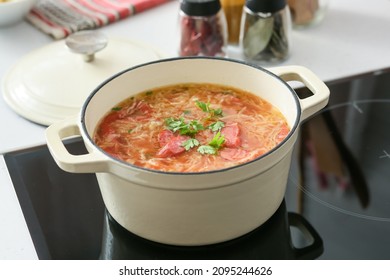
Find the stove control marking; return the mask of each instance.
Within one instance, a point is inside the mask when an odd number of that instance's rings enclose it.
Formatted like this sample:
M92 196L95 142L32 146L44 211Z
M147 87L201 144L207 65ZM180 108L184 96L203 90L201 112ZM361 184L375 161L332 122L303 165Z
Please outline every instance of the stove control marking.
M385 150L383 150L383 155L382 155L378 158L390 158L390 154Z
M360 113L363 114L363 110L358 106L356 102L354 102L352 103L354 108Z

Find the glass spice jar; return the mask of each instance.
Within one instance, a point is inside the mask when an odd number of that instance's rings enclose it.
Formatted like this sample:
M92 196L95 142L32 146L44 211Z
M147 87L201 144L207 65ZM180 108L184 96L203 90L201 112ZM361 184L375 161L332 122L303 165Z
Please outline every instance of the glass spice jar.
M216 56L225 57L226 55L227 39L227 27L225 15L219 0L182 0L180 4L179 21L179 36L180 40L179 45L179 56Z
M228 44L234 45L238 45L239 43L239 38L240 28L242 13L245 2L245 0L221 0L221 4L225 14L227 22L228 36Z
M293 25L293 27L299 28L304 27L310 26L319 23L324 18L329 2L328 0L288 0L288 5L290 9Z
M286 0L246 0L242 17L240 33L240 47L246 60L253 61L259 61L272 63L276 63L284 60L288 57L291 43L290 36L292 27L290 13Z

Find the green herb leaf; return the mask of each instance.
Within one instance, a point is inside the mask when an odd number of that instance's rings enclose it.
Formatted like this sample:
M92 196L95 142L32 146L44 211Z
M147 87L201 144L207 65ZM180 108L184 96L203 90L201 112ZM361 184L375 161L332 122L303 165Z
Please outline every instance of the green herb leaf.
M187 123L185 122L184 118L177 119L171 118L167 118L165 121L166 124L168 129L174 132L178 131L181 135L187 135L192 136L199 132L200 130L204 130L204 129L203 125L196 120L193 120Z
M204 126L196 120L194 120L189 123L189 128L190 130L195 132L196 134L199 131L204 130Z
M114 107L110 110L115 111L119 111L123 108L121 107Z
M222 136L220 131L218 131L211 141L210 140L209 145L213 147L218 150L219 149L220 149L225 141L225 137L223 135Z
M222 116L223 113L221 108L213 109L210 108L210 103L206 103L196 100L198 101L195 101L196 104L202 111L210 114L210 118L212 118L216 116Z
M197 151L202 154L211 154L213 155L217 153L217 150L215 148L208 145L203 145L198 147Z
M216 122L211 124L207 127L210 129L214 132L216 132L220 130L225 126L224 122L220 121L218 121Z
M185 122L183 118L177 119L172 118L168 118L165 120L166 126L167 124L168 129L174 132L178 131L178 130L182 129L186 126Z
M190 150L190 149L200 145L199 141L197 139L193 138L190 139L185 141L182 145L187 151Z
M225 139L223 135L221 135L220 130L214 137L208 144L209 145L203 145L198 147L197 151L202 154L209 154L213 155L217 154L217 152L222 146L225 141Z
M213 110L214 116L222 116L223 113L221 108L220 108Z
M210 112L209 103L205 104L207 103L202 102L197 100L196 102L195 100L196 105L204 112Z

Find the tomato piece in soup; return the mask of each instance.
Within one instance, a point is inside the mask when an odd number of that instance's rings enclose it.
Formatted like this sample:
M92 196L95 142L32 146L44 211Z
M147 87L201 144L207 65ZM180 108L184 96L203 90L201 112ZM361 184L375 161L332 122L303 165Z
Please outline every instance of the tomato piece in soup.
M161 147L165 146L171 139L173 136L174 138L174 133L172 131L168 130L162 130L158 135L158 142L160 146Z
M235 148L240 146L241 144L241 140L239 136L240 134L240 129L237 123L228 123L222 128L221 133L224 137L225 140L224 145L225 146L231 148Z
M281 127L281 129L276 138L279 142L279 143L286 138L290 131L289 127L285 124Z
M168 157L177 155L182 153L186 150L183 146L183 143L187 140L191 138L187 136L177 135L179 136L174 136L170 138L162 148L157 152L156 156L159 157Z
M220 156L225 159L229 161L234 161L243 159L247 157L249 153L246 150L234 148L225 148L220 151Z
M102 135L106 135L111 134L116 132L115 128L112 125L112 123L120 118L120 116L118 112L111 112L111 113L107 115L102 123L100 124L99 129L99 134Z

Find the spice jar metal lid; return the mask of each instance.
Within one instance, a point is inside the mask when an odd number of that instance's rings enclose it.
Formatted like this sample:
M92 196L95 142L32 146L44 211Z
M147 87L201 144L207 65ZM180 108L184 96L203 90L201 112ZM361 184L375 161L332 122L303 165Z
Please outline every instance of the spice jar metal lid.
M219 0L182 0L180 6L182 11L188 15L191 16L210 16L214 15L221 9L221 5Z
M274 13L282 9L286 6L286 0L246 0L246 7L250 9L252 12L261 13Z

